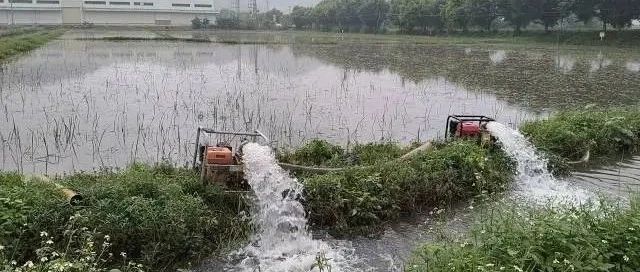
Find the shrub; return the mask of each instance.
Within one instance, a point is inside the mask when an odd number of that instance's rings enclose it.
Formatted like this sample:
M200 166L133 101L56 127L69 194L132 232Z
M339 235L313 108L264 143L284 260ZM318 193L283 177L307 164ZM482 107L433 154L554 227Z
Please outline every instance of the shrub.
M628 271L638 271L640 267L640 201L634 200L628 209L604 202L597 206L569 207L560 209L551 207L541 208L521 207L513 204L503 205L492 212L492 215L474 224L470 234L461 241L451 240L423 246L417 250L407 267L407 271Z
M338 234L365 231L369 228L378 226L382 222L396 218L402 213L412 212L426 205L447 205L477 195L502 191L513 178L514 165L502 151L482 147L472 142L461 141L437 145L435 150L421 153L406 161L382 161L370 166L348 168L343 171L307 177L302 180L305 186L305 202L311 222L316 225L332 227Z
M342 164L345 159L345 152L343 148L337 145L332 144L325 140L314 139L292 152L288 152L280 153L278 156L279 161L301 165L324 166L337 166Z
M115 252L125 252L129 259L144 265L155 271L175 268L189 261L206 257L246 238L250 225L238 216L238 211L245 208L244 204L238 207L239 200L224 202L217 200L233 198L214 186L201 186L198 174L188 170L169 167L150 167L142 165L134 165L125 171L87 174L81 172L55 181L83 193L84 201L81 207L68 206L52 183L38 182L25 183L15 175L5 174L0 181L3 215L5 210L11 211L11 218L21 219L13 224L1 224L0 235L9 250L16 252L14 259L20 263L35 258L41 230L49 233L56 245L61 244L69 217L75 213L84 218L77 226L111 236L111 249ZM116 255L110 262L119 263L123 259Z
M12 259L13 255L8 252L6 247L0 245L0 268L4 271L13 271L17 272L28 271L68 271L81 272L88 271L101 272L112 271L105 267L114 255L110 248L110 235L100 235L96 231L91 231L86 228L79 228L76 223L85 219L78 215L70 217L63 235L62 246L56 245L47 232L40 232L40 245L35 251L36 259L28 260L23 263L19 263ZM131 262L127 262L125 253L119 253L124 260L121 265L117 265L119 271L127 272L140 271L144 271L144 266ZM102 236L101 242L96 240L96 236Z
M640 109L612 109L604 110L590 109L583 110L562 112L548 119L528 122L521 127L521 131L528 136L536 147L569 160L578 160L589 150L592 156L597 158L622 152L636 152L640 144Z
M12 56L30 51L41 46L45 44L49 41L59 36L63 32L57 31L42 31L34 32L26 31L24 32L19 32L13 35L11 35L0 38L0 60L5 59Z
M372 165L381 162L390 161L398 158L408 152L417 147L419 143L413 143L405 147L391 141L361 144L356 144L348 151L337 145L332 144L324 140L315 139L308 142L301 147L293 151L286 151L278 154L279 161L283 162L309 166L339 167L361 165Z

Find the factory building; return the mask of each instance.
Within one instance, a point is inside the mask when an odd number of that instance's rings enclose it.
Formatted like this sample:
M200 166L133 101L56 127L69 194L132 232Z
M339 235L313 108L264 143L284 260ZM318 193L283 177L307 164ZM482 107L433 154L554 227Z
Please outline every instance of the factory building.
M186 26L191 24L191 20L197 17L201 19L207 18L213 24L217 13L214 9L214 0L0 0L0 25L79 25L83 24L104 25L138 25L149 26L153 25L166 26Z

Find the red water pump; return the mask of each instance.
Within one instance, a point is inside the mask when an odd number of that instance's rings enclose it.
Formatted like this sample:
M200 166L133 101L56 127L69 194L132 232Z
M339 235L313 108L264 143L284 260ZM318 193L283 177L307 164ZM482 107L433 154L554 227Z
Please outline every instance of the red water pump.
M460 138L476 138L480 139L484 136L489 135L486 129L486 125L488 122L495 121L494 119L486 116L480 115L450 115L447 119L447 125L446 130L445 139L449 137Z

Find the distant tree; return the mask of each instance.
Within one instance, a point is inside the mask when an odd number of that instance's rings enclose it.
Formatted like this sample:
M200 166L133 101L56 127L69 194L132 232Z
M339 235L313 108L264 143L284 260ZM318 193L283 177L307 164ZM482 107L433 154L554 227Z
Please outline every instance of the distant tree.
M639 8L638 1L632 0L600 0L596 7L597 12L596 13L597 17L603 22L603 30L607 31L606 30L606 23L610 24L617 29L619 29L631 26L632 20L636 18L637 14Z
M578 19L579 20L585 23L588 23L592 18L596 16L596 12L595 10L596 6L600 0L576 0L573 6L572 11L577 17Z
M503 16L506 21L514 28L514 35L520 35L522 28L524 28L532 21L537 18L540 18L542 11L542 4L544 0L500 0L498 3L498 7L500 12Z
M471 24L479 26L487 31L491 31L491 27L494 21L499 17L498 8L498 0L468 0L467 4L469 7L468 9L470 17L470 22Z
M234 29L239 28L240 22L238 16L234 11L226 9L222 9L216 19L216 24L219 28L230 29Z
M336 14L337 26L343 29L358 29L362 26L362 22L360 20L359 14L360 2L363 0L337 0L338 4L337 5Z
M445 23L449 29L457 29L459 28L466 32L471 18L471 7L468 0L447 0L442 11L442 15L444 19Z
M323 0L316 5L313 9L312 14L313 21L319 26L324 29L329 29L337 24L337 18L336 13L337 15L338 4L337 0Z
M306 28L311 27L313 21L312 14L312 8L303 7L299 6L294 6L291 12L290 17L291 21L295 26L298 29Z
M440 31L444 24L441 15L442 10L445 3L444 0L392 0L391 4L392 22L399 26L402 32L413 32L417 29L421 32L425 33L427 32Z
M202 25L202 22L200 18L199 17L195 17L195 18L191 20L193 30L194 29L200 29Z
M544 0L542 4L542 10L538 19L541 24L544 25L546 32L549 32L551 27L553 27L557 24L560 19L564 18L569 17L575 8L576 4L576 0Z
M207 18L203 18L201 21L200 28L202 29L206 29L208 28L210 24L210 20Z
M370 30L379 31L385 20L388 13L390 9L389 3L384 0L363 0L360 5L358 10L358 14L359 18L364 25Z
M265 27L267 28L271 28L275 26L277 24L281 24L283 13L279 10L275 8L272 9L260 15Z

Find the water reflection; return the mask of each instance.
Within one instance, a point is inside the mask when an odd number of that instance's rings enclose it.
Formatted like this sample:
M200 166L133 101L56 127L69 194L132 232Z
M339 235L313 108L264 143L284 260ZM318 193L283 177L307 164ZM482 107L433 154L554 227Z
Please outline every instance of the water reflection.
M573 69L576 63L576 59L572 56L566 55L557 55L555 61L556 65L556 69L562 73L566 74L570 73Z
M489 57L492 63L494 64L498 64L503 62L506 57L506 51L504 50L497 50L493 52L492 52Z
M612 64L611 60L607 58L606 59L602 53L603 52L599 52L595 58L589 61L590 66L590 70L589 70L591 73L596 72L601 69L603 69Z
M627 62L631 59L637 59L638 52L624 52L600 50L602 57L588 50L559 52L547 49L505 50L468 49L453 47L421 46L404 44L380 45L356 45L295 47L294 52L313 56L350 69L375 70L387 69L415 82L419 82L441 76L470 90L493 92L498 98L537 111L541 111L564 108L573 108L591 104L606 105L634 105L640 103L640 79L630 71ZM598 67L597 73L593 72L594 67ZM496 61L501 61L499 65L494 65Z
M404 141L442 136L442 121L451 113L483 114L495 117L503 123L517 123L555 109L589 104L624 105L640 103L640 81L636 56L605 51L595 54L576 52L558 53L545 50L494 50L402 44L238 45L152 42L123 43L67 40L53 43L3 68L0 96L4 118L0 118L0 143L3 169L19 169L31 172L52 172L126 165L134 160L184 162L190 155L194 128L200 125L229 130L262 129L280 145L295 145L309 138L322 137L344 144L384 139Z
M0 118L2 169L15 169L27 172L58 172L109 167L123 167L135 160L154 162L165 161L182 164L189 159L196 126L207 126L225 130L263 130L280 145L296 145L309 138L322 137L344 144L389 139L405 142L442 136L443 120L451 113L491 115L506 123L515 123L535 116L522 108L506 103L491 93L472 91L442 75L409 82L404 76L383 66L369 65L343 66L289 46L197 44L146 42L121 43L90 41L58 41L6 66L1 78L3 87L0 98L6 118ZM49 52L61 52L55 56Z
M632 72L636 72L634 73L640 72L640 61L629 61L631 62L627 62L626 65L627 70L631 71Z

